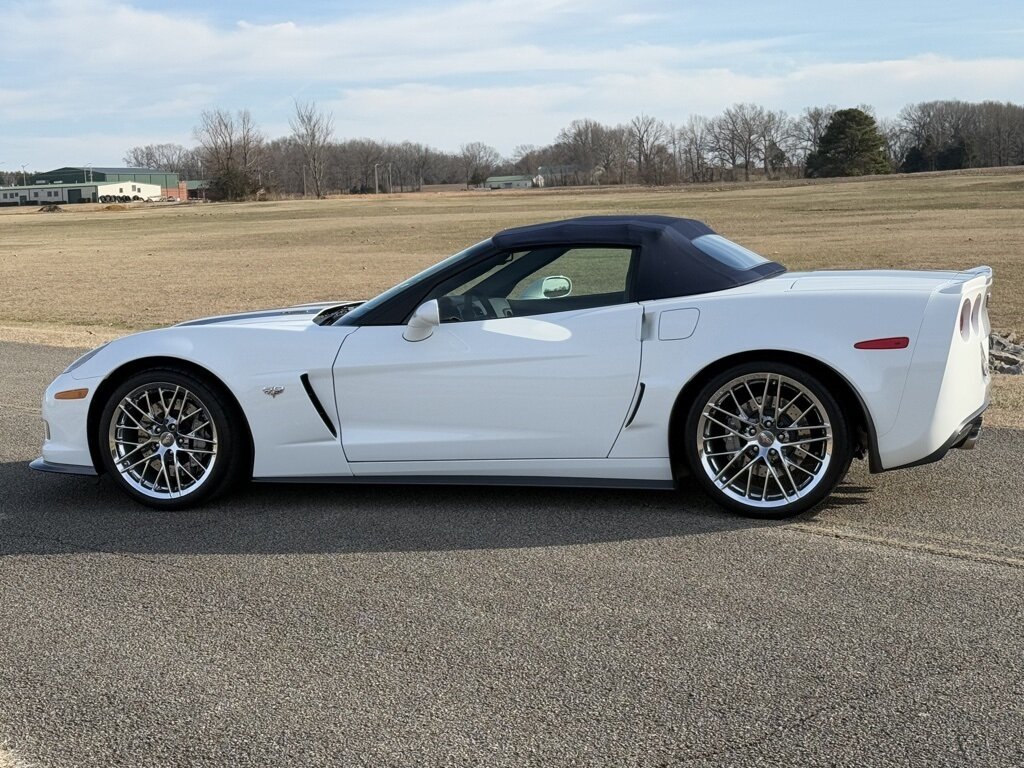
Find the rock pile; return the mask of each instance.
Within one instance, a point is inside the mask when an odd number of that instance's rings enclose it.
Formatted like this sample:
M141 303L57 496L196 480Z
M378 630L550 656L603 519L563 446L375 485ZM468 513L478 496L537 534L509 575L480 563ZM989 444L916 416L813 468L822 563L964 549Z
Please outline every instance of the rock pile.
M1011 332L1004 334L993 332L990 338L990 367L993 372L998 373L1019 375L1024 374L1024 346L1019 343L1016 333Z

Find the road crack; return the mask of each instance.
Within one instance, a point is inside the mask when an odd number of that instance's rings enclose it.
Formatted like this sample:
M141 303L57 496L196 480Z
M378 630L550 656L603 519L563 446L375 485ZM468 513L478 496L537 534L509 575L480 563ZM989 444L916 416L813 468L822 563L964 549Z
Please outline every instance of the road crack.
M830 525L823 523L795 523L785 526L783 530L809 534L815 536L862 542L906 551L926 553L966 561L983 563L1017 569L1024 569L1024 558L1013 555L1005 555L928 542L890 538L882 535L869 534L853 530L847 527ZM970 542L960 542L954 539L953 544L970 545Z

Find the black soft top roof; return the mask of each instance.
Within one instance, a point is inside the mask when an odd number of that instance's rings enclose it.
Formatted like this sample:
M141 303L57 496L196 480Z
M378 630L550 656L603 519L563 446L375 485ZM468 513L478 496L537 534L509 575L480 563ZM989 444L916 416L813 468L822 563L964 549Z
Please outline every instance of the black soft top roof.
M516 250L541 246L576 245L624 245L641 248L640 260L632 292L639 301L712 292L754 282L785 271L783 266L771 261L748 269L737 269L714 258L693 245L692 240L703 235L716 234L709 226L697 220L657 215L615 215L611 216L590 216L508 229L493 236L492 243L503 249Z

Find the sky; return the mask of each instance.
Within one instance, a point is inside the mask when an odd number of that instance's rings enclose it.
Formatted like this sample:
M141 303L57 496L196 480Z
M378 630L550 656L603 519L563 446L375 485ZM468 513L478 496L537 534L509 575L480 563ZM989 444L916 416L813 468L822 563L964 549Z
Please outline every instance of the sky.
M588 117L616 124L643 112L677 124L693 114L714 115L733 103L748 101L798 114L805 106L872 104L879 116L893 116L908 102L941 99L1024 101L1024 1L788 0L634 0L456 0L378 0L371 2L228 0L0 0L0 170L44 170L66 165L119 166L127 149L138 144L173 142L189 145L202 110L248 108L268 137L285 136L295 100L313 101L333 114L336 137L420 141L450 151L469 141L485 141L507 156L520 144L547 145L572 119Z

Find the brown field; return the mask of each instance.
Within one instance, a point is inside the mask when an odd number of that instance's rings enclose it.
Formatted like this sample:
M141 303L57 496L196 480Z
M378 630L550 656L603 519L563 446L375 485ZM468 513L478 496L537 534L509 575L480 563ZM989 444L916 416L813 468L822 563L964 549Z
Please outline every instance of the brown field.
M163 205L104 212L103 206L69 206L63 214L41 214L32 209L0 209L0 325L69 330L85 326L113 333L158 326L205 314L329 299L368 297L440 258L507 226L590 213L651 212L702 218L720 232L796 270L839 267L964 268L989 263L998 275L992 311L994 327L1024 331L1024 172L873 180L864 182L708 188L447 193L216 205Z
M590 213L652 212L700 218L724 234L795 270L826 268L965 268L988 263L997 273L991 314L995 329L1024 330L1024 172L1004 171L883 178L843 183L802 183L661 189L597 189L581 191L460 192L217 205L156 205L106 212L102 206L72 206L60 214L37 214L34 209L0 209L0 338L83 345L131 330L150 328L201 315L322 300L369 297L420 269L504 227Z

